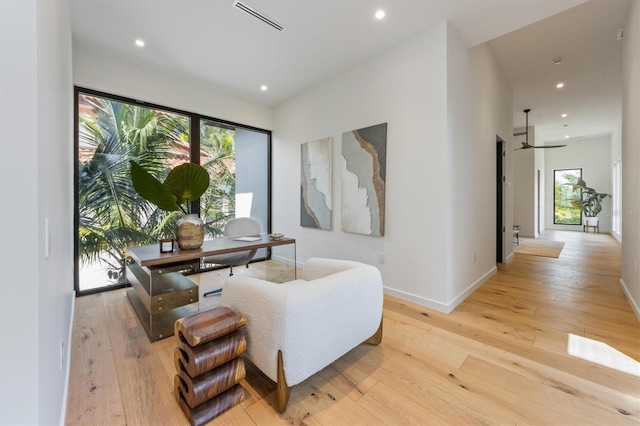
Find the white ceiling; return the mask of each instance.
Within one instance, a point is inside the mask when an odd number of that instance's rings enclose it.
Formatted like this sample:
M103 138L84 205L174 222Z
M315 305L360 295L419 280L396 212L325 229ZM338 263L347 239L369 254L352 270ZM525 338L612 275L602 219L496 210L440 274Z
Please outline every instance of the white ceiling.
M621 43L615 41L616 31L622 24L630 0L514 0L243 0L247 4L285 27L281 32L234 8L231 0L71 0L71 18L74 44L159 69L175 75L199 80L261 103L275 105L330 78L344 70L445 21L449 22L469 47L492 39L491 45L514 87L514 126L524 126L523 107L531 108L530 125L536 125L536 134L547 140L562 139L568 130L573 136L609 133L619 121ZM372 15L380 8L386 10L385 20L377 21ZM561 93L552 88L559 78L567 83ZM553 66L551 59L557 55L565 58L560 66ZM147 45L140 49L133 44L136 38L144 39ZM566 121L559 118L560 111L570 114ZM265 92L259 91L262 84L270 88Z
M610 133L619 127L621 118L621 93L622 42L616 39L618 29L623 27L629 4L629 0L593 0L490 41L490 45L514 87L514 127L525 127L525 117L523 109L530 108L529 125L535 126L536 144L553 141L564 141L567 134L571 139ZM565 82L565 87L559 90L554 87L559 82ZM555 65L553 60L558 57L564 58L560 64ZM569 114L566 118L560 118L563 113Z

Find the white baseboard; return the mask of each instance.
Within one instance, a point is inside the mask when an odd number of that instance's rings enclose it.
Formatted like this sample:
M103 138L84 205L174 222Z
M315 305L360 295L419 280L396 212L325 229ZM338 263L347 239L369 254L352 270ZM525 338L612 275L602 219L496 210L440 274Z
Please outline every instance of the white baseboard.
M384 292L389 295L415 303L419 305L445 313L450 313L471 294L497 272L497 267L494 266L485 274L479 279L468 287L451 301L447 303L437 301L402 291L384 286Z
M628 289L628 288L622 278L619 281L621 289L622 289L634 313L639 321L640 321L640 307L639 307L631 296L631 294Z
M406 292L384 286L384 293L393 296L428 308L433 309L440 312L448 313L451 311L447 311L447 305L443 303Z
M478 288L483 284L492 276L497 273L497 268L498 267L494 266L486 273L479 279L474 283L470 285L467 289L462 292L449 303L450 308L448 312L450 312L467 298L471 294Z
M72 338L74 322L75 303L76 297L75 290L71 294L71 308L69 326L67 340L66 353L65 355L66 359L64 377L65 375L65 383L63 391L63 400L59 424L62 426L66 425L66 416L68 395L70 374L71 353L72 345Z
M622 238L621 234L618 233L614 231L612 231L611 234L619 243L622 243Z

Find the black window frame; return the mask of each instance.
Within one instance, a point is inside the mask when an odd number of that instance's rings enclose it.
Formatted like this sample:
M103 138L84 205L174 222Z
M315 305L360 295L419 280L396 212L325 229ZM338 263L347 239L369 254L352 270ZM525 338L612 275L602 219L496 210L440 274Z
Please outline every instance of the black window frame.
M79 171L78 167L79 157L79 96L83 94L100 97L112 100L183 115L188 117L190 121L190 162L200 164L200 127L202 122L228 127L240 128L265 134L267 138L267 188L268 192L267 201L267 233L271 233L272 223L272 131L252 126L217 118L141 100L122 96L74 85L74 182L74 288L76 297L108 291L131 286L129 283L111 285L93 289L79 290L79 248L78 244L79 216L79 200L78 193ZM194 203L194 213L200 213L199 201Z
M575 167L571 168L559 169L554 169L553 174L553 225L570 226L580 226L583 224L582 211L580 214L580 223L562 223L556 222L556 217L555 213L556 205L556 194L555 190L556 182L556 173L559 172L579 170L580 172L580 178L582 178L583 169L580 167Z

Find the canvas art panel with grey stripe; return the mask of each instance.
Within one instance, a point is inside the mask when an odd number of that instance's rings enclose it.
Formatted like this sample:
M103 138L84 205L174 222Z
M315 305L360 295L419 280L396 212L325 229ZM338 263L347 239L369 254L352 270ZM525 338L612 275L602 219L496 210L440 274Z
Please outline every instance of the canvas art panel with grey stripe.
M342 159L341 229L346 232L377 236L384 236L386 166L387 123L372 126L343 133L342 138Z
M300 226L328 230L332 230L332 138L324 138L312 142L308 142L301 145L301 163Z

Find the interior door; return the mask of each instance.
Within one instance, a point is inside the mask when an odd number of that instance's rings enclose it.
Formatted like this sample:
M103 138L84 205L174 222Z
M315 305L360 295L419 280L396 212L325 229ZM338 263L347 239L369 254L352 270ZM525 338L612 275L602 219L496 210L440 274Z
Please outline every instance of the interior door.
M506 179L505 173L506 165L505 166L506 159L505 142L498 136L496 136L496 178L495 182L496 186L496 261L501 263L504 262L504 253L506 245L505 241L506 237L505 217L506 197L505 185Z

